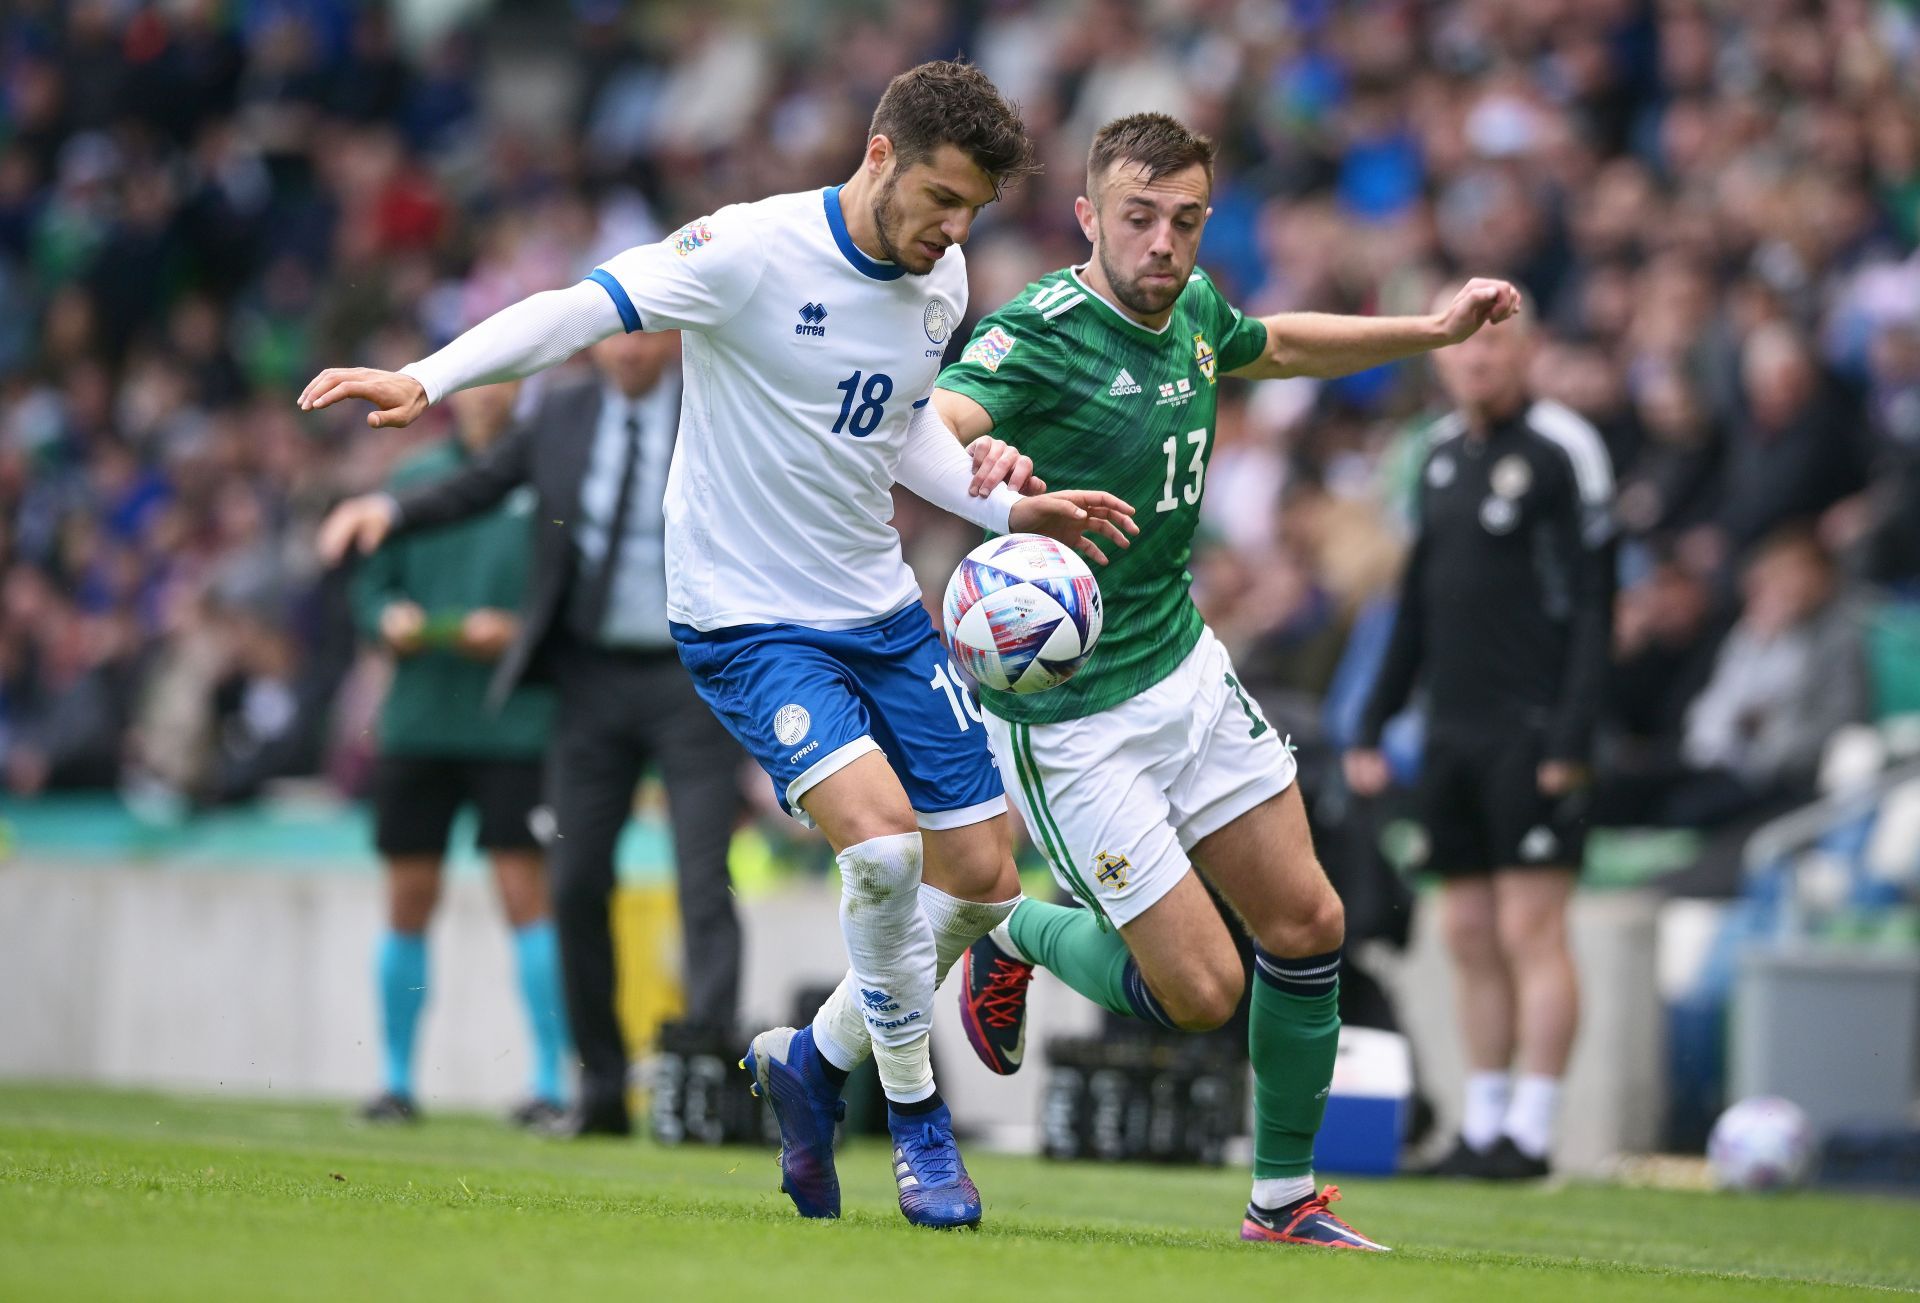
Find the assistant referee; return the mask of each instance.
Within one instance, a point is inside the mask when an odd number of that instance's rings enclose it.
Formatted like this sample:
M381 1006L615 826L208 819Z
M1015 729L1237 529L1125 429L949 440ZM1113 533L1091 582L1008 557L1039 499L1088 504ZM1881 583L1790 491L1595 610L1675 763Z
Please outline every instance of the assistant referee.
M1459 1140L1433 1174L1501 1179L1546 1175L1560 1090L1578 1019L1578 988L1567 942L1566 914L1583 853L1585 792L1592 729L1607 666L1613 579L1610 466L1604 445L1591 424L1558 403L1531 400L1526 379L1534 341L1525 313L1433 356L1438 375L1456 410L1434 429L1417 493L1418 534L1403 577L1394 633L1345 772L1356 794L1373 796L1388 784L1387 766L1378 748L1382 729L1418 686L1424 690L1428 728L1417 802L1430 849L1425 868L1440 877L1443 918L1470 1072Z

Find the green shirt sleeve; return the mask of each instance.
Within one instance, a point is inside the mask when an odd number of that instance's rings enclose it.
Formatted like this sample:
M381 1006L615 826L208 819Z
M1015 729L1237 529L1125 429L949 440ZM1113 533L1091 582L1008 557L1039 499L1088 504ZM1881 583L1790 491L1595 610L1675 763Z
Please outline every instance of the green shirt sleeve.
M1045 410L1058 400L1058 370L1048 364L1052 341L1044 323L1035 314L1017 312L1011 305L981 320L960 358L940 373L935 387L959 393L981 404L998 426L1017 416Z
M1201 272L1201 282L1193 288L1203 288L1212 303L1216 321L1218 366L1220 373L1231 373L1255 361L1265 352L1268 340L1266 328L1260 319L1247 316L1231 305L1206 274Z

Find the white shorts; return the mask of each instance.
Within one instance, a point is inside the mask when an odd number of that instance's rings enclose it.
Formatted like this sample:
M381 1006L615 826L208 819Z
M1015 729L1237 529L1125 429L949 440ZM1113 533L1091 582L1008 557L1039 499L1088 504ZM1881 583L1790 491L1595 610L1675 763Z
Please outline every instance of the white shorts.
M1087 717L1052 724L1017 725L986 712L989 742L1009 795L1063 887L1117 925L1126 925L1164 897L1190 869L1186 853L1194 844L1290 786L1297 771L1291 749L1240 686L1228 654L1210 630L1204 630L1196 646L1167 679L1114 707Z

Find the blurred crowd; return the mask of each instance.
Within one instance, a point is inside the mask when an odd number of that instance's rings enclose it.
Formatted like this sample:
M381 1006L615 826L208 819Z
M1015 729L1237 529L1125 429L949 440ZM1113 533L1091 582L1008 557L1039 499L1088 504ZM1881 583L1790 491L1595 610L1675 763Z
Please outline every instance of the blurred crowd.
M11 793L102 786L201 805L249 798L277 779L318 775L354 787L378 674L355 646L340 585L311 552L318 514L447 428L371 433L347 410L301 416L293 397L321 365L400 366L496 309L724 202L840 181L855 167L871 107L893 72L963 50L1023 107L1047 170L988 211L969 249L975 315L1086 250L1071 212L1093 128L1122 112L1163 108L1214 136L1222 148L1202 262L1248 311L1425 312L1438 288L1466 273L1522 282L1542 334L1533 384L1594 422L1614 455L1622 549L1608 789L1621 822L1712 823L1755 796L1802 790L1833 727L1873 710L1864 642L1882 605L1914 595L1920 561L1920 11L1910 0L923 0L912 3L502 3L446 30L355 0L15 0L0 17L0 775ZM1427 366L1410 364L1336 381L1227 386L1207 502L1210 541L1194 561L1198 598L1247 671L1309 731L1336 723L1350 647L1377 634L1406 539L1410 478L1439 399ZM930 588L966 543L966 528L905 502L899 522Z

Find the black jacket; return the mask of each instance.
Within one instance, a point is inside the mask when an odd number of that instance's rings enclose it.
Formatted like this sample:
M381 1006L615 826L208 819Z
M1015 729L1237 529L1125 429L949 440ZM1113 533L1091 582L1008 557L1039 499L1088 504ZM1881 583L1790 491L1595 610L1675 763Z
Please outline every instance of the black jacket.
M392 534L422 530L468 518L488 510L521 485L531 485L537 496L533 530L535 552L518 634L498 664L488 690L488 707L497 709L521 681L551 681L555 635L563 630L569 594L578 563L573 528L601 411L602 388L596 383L556 389L545 397L529 420L514 427L456 476L397 496L399 514Z
M1540 401L1476 439L1457 416L1437 427L1418 490L1419 532L1403 580L1393 636L1360 729L1360 742L1376 746L1384 723L1404 704L1417 680L1425 686L1430 726L1435 732L1483 733L1488 727L1523 726L1542 730L1544 759L1585 762L1608 670L1613 589L1611 471L1604 445L1588 423L1560 404Z

